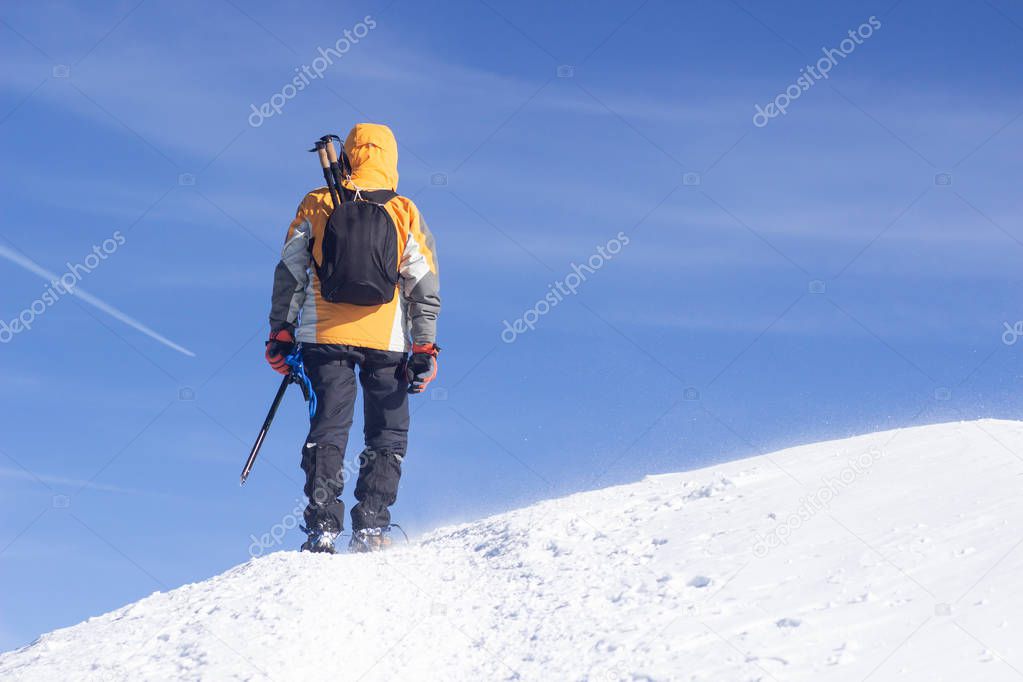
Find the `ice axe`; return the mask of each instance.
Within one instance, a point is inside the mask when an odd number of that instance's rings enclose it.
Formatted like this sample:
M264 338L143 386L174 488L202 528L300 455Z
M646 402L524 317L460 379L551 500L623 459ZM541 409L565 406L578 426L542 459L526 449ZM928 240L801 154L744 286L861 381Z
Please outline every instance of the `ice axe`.
M311 381L306 373L300 346L285 358L290 371L283 378L257 437L241 473L240 480L240 485L244 486L251 472L264 441L288 387L292 383L298 384L302 391L303 397L309 404L310 419L317 411L317 397L313 390Z
M253 467L256 459L271 425L288 386L292 381L292 376L289 374L283 378L272 404L246 462L240 476L240 485L244 486Z

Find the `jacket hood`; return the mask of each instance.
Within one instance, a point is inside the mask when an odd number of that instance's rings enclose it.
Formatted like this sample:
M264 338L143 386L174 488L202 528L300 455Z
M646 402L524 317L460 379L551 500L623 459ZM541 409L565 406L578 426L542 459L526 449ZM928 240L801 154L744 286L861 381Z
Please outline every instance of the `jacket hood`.
M351 183L363 189L390 189L396 192L398 183L398 152L396 140L392 132L385 124L359 123L352 128L347 137L344 146L352 165Z

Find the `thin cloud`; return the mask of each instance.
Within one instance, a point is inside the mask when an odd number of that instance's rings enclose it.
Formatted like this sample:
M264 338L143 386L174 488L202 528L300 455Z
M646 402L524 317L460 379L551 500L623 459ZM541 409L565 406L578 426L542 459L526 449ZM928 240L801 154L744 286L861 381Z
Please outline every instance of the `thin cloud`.
M25 480L39 482L49 485L66 486L76 488L82 488L100 491L128 494L143 494L143 491L70 478L43 474L37 474L18 469L0 467L0 479L6 479Z
M195 353L161 335L145 325L101 300L76 287L69 291L83 301L168 347L189 357L195 357ZM41 277L48 283L59 279L59 276L51 272L24 256L0 245L0 256Z

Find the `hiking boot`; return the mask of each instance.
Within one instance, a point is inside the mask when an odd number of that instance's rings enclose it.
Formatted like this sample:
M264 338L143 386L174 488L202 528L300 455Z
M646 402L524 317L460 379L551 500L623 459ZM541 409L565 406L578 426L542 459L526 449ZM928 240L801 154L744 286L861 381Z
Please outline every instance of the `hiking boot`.
M353 532L348 551L351 553L365 553L382 551L389 548L393 543L389 535L389 527L384 528L369 528L363 529Z
M327 553L332 554L336 553L335 542L340 533L331 529L324 524L320 524L316 527L310 529L302 528L307 534L307 540L301 545L301 551L306 551L316 553Z

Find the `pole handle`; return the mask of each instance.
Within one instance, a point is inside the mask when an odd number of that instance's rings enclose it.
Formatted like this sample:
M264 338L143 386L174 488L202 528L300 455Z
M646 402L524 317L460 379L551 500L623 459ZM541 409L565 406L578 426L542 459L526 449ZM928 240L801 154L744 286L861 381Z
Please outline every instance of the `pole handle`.
M329 170L330 168L330 160L329 155L325 147L319 147L316 149L320 164L322 169Z

